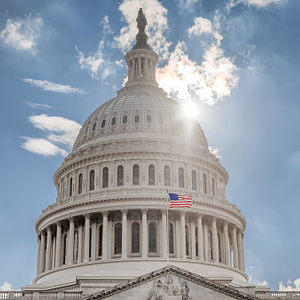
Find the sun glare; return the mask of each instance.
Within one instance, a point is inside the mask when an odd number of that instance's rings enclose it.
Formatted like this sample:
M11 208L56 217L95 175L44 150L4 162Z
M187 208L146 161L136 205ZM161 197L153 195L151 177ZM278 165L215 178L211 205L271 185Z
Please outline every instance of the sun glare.
M192 102L188 102L184 104L184 110L186 115L190 117L195 117L196 115L197 110L196 105Z

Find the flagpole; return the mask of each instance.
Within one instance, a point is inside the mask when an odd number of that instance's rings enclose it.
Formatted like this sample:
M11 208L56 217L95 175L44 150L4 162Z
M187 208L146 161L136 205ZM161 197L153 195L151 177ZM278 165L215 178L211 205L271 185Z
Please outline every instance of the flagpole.
M166 220L167 224L166 228L167 232L166 231L167 240L166 238L167 248L167 265L169 265L169 219L168 214L169 202L169 198L168 189L167 192L167 215Z

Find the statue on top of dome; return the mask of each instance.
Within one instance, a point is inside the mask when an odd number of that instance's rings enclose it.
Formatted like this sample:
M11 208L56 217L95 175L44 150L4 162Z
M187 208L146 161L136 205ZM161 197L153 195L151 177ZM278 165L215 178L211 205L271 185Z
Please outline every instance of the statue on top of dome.
M147 20L144 13L143 14L143 10L141 7L139 10L137 20L136 18L137 23L137 27L139 30L139 32L144 31L145 31L145 28L147 24Z

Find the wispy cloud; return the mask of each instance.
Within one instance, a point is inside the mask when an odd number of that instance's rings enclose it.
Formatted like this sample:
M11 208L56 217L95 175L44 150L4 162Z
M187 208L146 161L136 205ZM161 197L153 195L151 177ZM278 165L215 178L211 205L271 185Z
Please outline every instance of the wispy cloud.
M27 102L26 104L30 107L37 109L42 109L46 110L54 107L52 107L52 106L44 104L35 103Z
M37 41L40 35L40 30L43 24L43 19L40 17L32 18L30 14L23 19L18 19L14 20L9 18L6 23L5 29L2 31L0 36L6 44L18 50L24 50L29 51L33 54L36 54L37 50Z
M214 154L217 158L222 158L221 154L220 153L220 149L216 147L209 146L209 151Z
M191 10L191 9L196 2L200 0L179 0L178 5L179 3L179 7L181 11L182 12L186 10L188 11Z
M300 291L300 278L299 278L295 280L294 281L288 280L286 286L285 285L284 286L282 280L279 284L279 291Z
M64 150L58 147L51 142L45 139L40 138L36 138L22 137L27 140L23 143L21 147L30 152L41 155L46 156L44 157L59 155L66 156L67 152Z
M56 92L70 94L74 94L76 93L81 94L85 94L87 93L83 90L79 88L72 87L69 85L63 85L52 82L45 80L37 80L24 78L23 81L35 87L38 87L42 89L42 90Z
M103 53L104 48L105 44L105 39L107 35L113 34L113 31L110 26L108 17L106 15L100 23L100 26L102 26L102 34L103 36L98 45L97 51L90 54L86 56L85 54L76 47L75 48L77 52L77 58L80 65L82 69L87 70L93 79L100 79L105 80L110 74L114 74L115 72L113 65L118 65L118 62L112 62L108 59L107 59Z
M157 78L160 85L169 95L182 102L191 101L200 101L212 105L218 101L222 100L226 96L230 96L232 89L237 86L239 78L237 72L237 68L232 58L225 56L221 44L223 37L218 31L220 24L219 17L216 13L213 24L210 20L202 18L195 18L194 22L194 26L189 29L190 36L194 35L198 36L204 33L210 34L209 38L212 42L208 44L203 43L204 51L202 63L199 65L188 56L185 42L179 42L172 53L171 53L166 66L162 67L157 70Z
M12 285L10 283L6 282L4 282L4 284L0 287L0 291L11 291L12 289Z
M148 42L155 52L157 52L163 59L167 58L169 50L171 43L167 41L166 37L166 33L168 29L167 16L167 10L161 3L156 0L125 0L120 4L119 9L122 13L124 21L128 24L121 28L119 35L114 38L116 42L117 47L124 52L126 52L130 50L137 34L137 29L136 20L139 8L142 7L147 19L148 25L146 28L149 37Z
M25 140L21 147L33 153L39 154L47 157L48 156L59 155L66 156L67 153L68 152L55 144L60 144L64 145L68 148L72 147L75 140L81 127L81 125L74 121L65 118L54 116L49 116L46 114L42 114L29 117L29 121L37 128L47 133L47 137L39 138L23 137Z
M226 7L228 11L239 4L240 4L249 5L247 6L253 5L259 8L264 7L270 4L274 4L279 3L284 1L282 0L229 0L229 1L226 6Z
M47 137L47 139L53 142L65 144L71 148L75 140L81 127L81 125L74 121L62 117L52 116L48 116L46 113L41 115L29 116L29 121L37 128L50 133Z
M249 282L258 286L267 286L270 284L265 280L261 281L253 278L252 276L249 276Z

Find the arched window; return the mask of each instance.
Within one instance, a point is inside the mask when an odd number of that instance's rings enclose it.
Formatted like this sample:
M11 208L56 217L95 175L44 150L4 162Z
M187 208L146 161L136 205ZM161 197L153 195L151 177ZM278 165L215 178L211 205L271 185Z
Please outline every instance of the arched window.
M89 235L89 258L91 258L92 250L92 229L90 226Z
M106 124L106 120L104 120L106 119L102 120L101 125L102 130L104 128Z
M174 233L173 224L171 223L169 223L169 252L170 254L174 254Z
M152 118L151 115L147 115L147 123L151 123L152 122Z
M203 193L205 193L206 195L207 191L207 179L206 174L203 174Z
M95 181L95 172L96 171L92 170L90 172L90 191L94 190L95 186L95 183L94 185Z
M196 226L195 229L195 245L196 249L195 250L197 251L195 251L197 258L198 256L198 226Z
M192 190L195 190L196 192L197 188L197 184L196 171L194 170L192 170Z
M139 115L135 115L134 121L135 123L139 123L140 121L140 116Z
M123 186L124 182L124 169L122 165L119 165L117 169L117 186Z
M70 181L70 186L69 195L72 196L73 186L73 179L71 176Z
M155 222L150 222L149 225L149 253L157 253L157 227Z
M66 264L67 260L67 234L65 234L63 238L63 259L62 263L65 264Z
M132 184L135 185L139 185L139 167L136 163L134 166L133 164L133 180Z
M92 132L94 132L96 128L96 121L93 125L92 130Z
M189 230L188 226L185 226L185 230L186 244L186 255L189 256Z
M182 167L180 167L178 171L178 182L179 188L184 188L184 171Z
M155 185L155 168L153 164L151 164L150 166L149 164L148 171L148 184L151 185Z
M98 256L102 256L102 241L103 231L103 227L101 224L99 227L99 231L98 231L99 233L98 238L99 236L98 245Z
M215 181L213 177L212 180L212 195L215 196Z
M171 182L170 167L168 166L164 166L164 186L171 186Z
M123 122L123 124L127 124L128 120L128 118L126 114L125 116L123 116L122 124Z
M117 255L122 253L122 225L121 223L117 223L115 226L115 240L114 244L115 246L114 253Z
M85 136L88 132L89 126L88 125L85 132Z
M140 224L138 222L134 222L131 227L131 232L132 238L131 245L132 253L140 253Z
M163 124L164 122L163 117L161 116L159 116L159 124Z
M75 230L74 233L74 238L73 253L73 261L77 261L78 259L78 230Z
M103 174L102 183L102 187L104 188L108 187L108 183L109 171L107 167L103 168Z
M213 257L212 248L212 233L210 229L208 229L208 260L211 261Z
M111 125L114 126L116 123L116 117L113 117L111 121Z
M81 194L83 190L83 175L81 172L79 176L78 187L78 194Z

